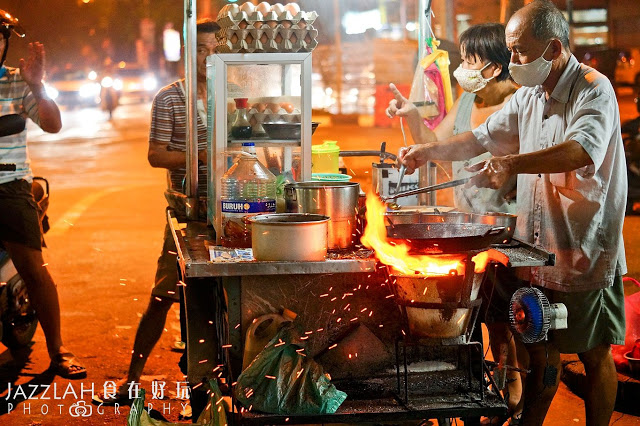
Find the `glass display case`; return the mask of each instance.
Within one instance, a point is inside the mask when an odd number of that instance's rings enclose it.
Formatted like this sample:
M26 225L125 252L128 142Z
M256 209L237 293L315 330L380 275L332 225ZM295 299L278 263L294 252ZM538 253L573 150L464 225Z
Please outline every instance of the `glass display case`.
M210 164L208 182L208 219L215 227L218 245L222 234L221 208L223 193L222 178L238 159L242 151L254 153L261 164L275 176L278 196L282 196L282 188L286 182L311 180L311 137L312 133L311 110L311 52L299 53L275 53L215 54L207 57L208 120Z

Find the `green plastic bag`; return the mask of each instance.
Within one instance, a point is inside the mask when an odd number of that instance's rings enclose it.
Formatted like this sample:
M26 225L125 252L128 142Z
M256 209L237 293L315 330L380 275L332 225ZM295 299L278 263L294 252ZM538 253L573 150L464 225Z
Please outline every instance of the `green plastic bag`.
M209 384L211 391L209 402L199 417L196 425L207 426L227 426L226 412L229 408L222 399L222 394L215 380L211 380ZM127 426L176 426L183 425L186 423L174 423L157 420L152 418L144 408L145 391L141 388L140 397L135 399L127 418Z
M285 327L270 341L238 378L234 391L235 397L245 408L273 414L293 415L298 414L334 414L347 397L345 392L337 390L323 370L322 366L303 354L304 347L295 341L292 327Z

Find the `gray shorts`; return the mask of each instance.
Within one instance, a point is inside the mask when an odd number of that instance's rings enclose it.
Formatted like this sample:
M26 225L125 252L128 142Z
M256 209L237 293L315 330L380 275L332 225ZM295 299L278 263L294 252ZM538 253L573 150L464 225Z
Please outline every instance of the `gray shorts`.
M562 303L566 306L568 313L568 328L564 330L554 330L549 332L550 341L554 343L561 353L582 353L602 344L625 345L625 324L624 289L622 277L618 275L614 279L613 285L604 289L576 292L562 292L545 289L541 289L549 299L550 303Z

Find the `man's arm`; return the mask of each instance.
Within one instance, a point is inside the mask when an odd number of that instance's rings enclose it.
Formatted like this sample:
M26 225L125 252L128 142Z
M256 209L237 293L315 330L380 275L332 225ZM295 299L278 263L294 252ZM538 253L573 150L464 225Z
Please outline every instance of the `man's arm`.
M153 140L149 140L148 160L151 166L156 168L177 169L186 167L186 152L178 151L168 151L168 143ZM204 163L206 162L206 150L200 150L198 153L198 158L199 162Z
M39 42L29 43L29 56L26 60L20 59L20 71L21 75L29 87L36 102L40 121L40 127L45 131L51 133L56 133L60 131L62 125L60 112L56 103L47 96L42 80L44 76L45 62L45 54L43 45Z
M461 133L443 141L432 142L427 144L410 146L401 148L398 159L403 164L407 167L407 174L411 174L416 169L423 165L428 161L433 160L444 160L453 161L470 159L487 151L480 143L473 133L469 132Z
M479 172L470 183L478 187L500 188L508 181L511 176L519 174L546 174L570 172L577 169L594 164L592 158L578 141L570 140L539 151L524 154L510 155L499 157L493 157L483 163L468 169Z

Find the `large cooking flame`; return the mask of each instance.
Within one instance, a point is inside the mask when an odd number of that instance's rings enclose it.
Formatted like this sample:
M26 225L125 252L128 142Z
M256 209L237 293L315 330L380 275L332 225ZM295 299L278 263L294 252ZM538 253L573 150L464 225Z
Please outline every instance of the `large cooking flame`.
M368 193L366 199L366 217L367 223L361 241L366 247L374 250L377 258L384 264L390 266L399 273L406 275L420 274L430 276L451 274L454 270L457 274L464 275L464 268L465 254L414 255L409 253L410 246L401 242L396 243L388 241L385 220L385 206L376 194ZM496 250L490 249L476 255L472 259L475 265L475 273L484 272L489 262L494 261L507 265L509 257Z

